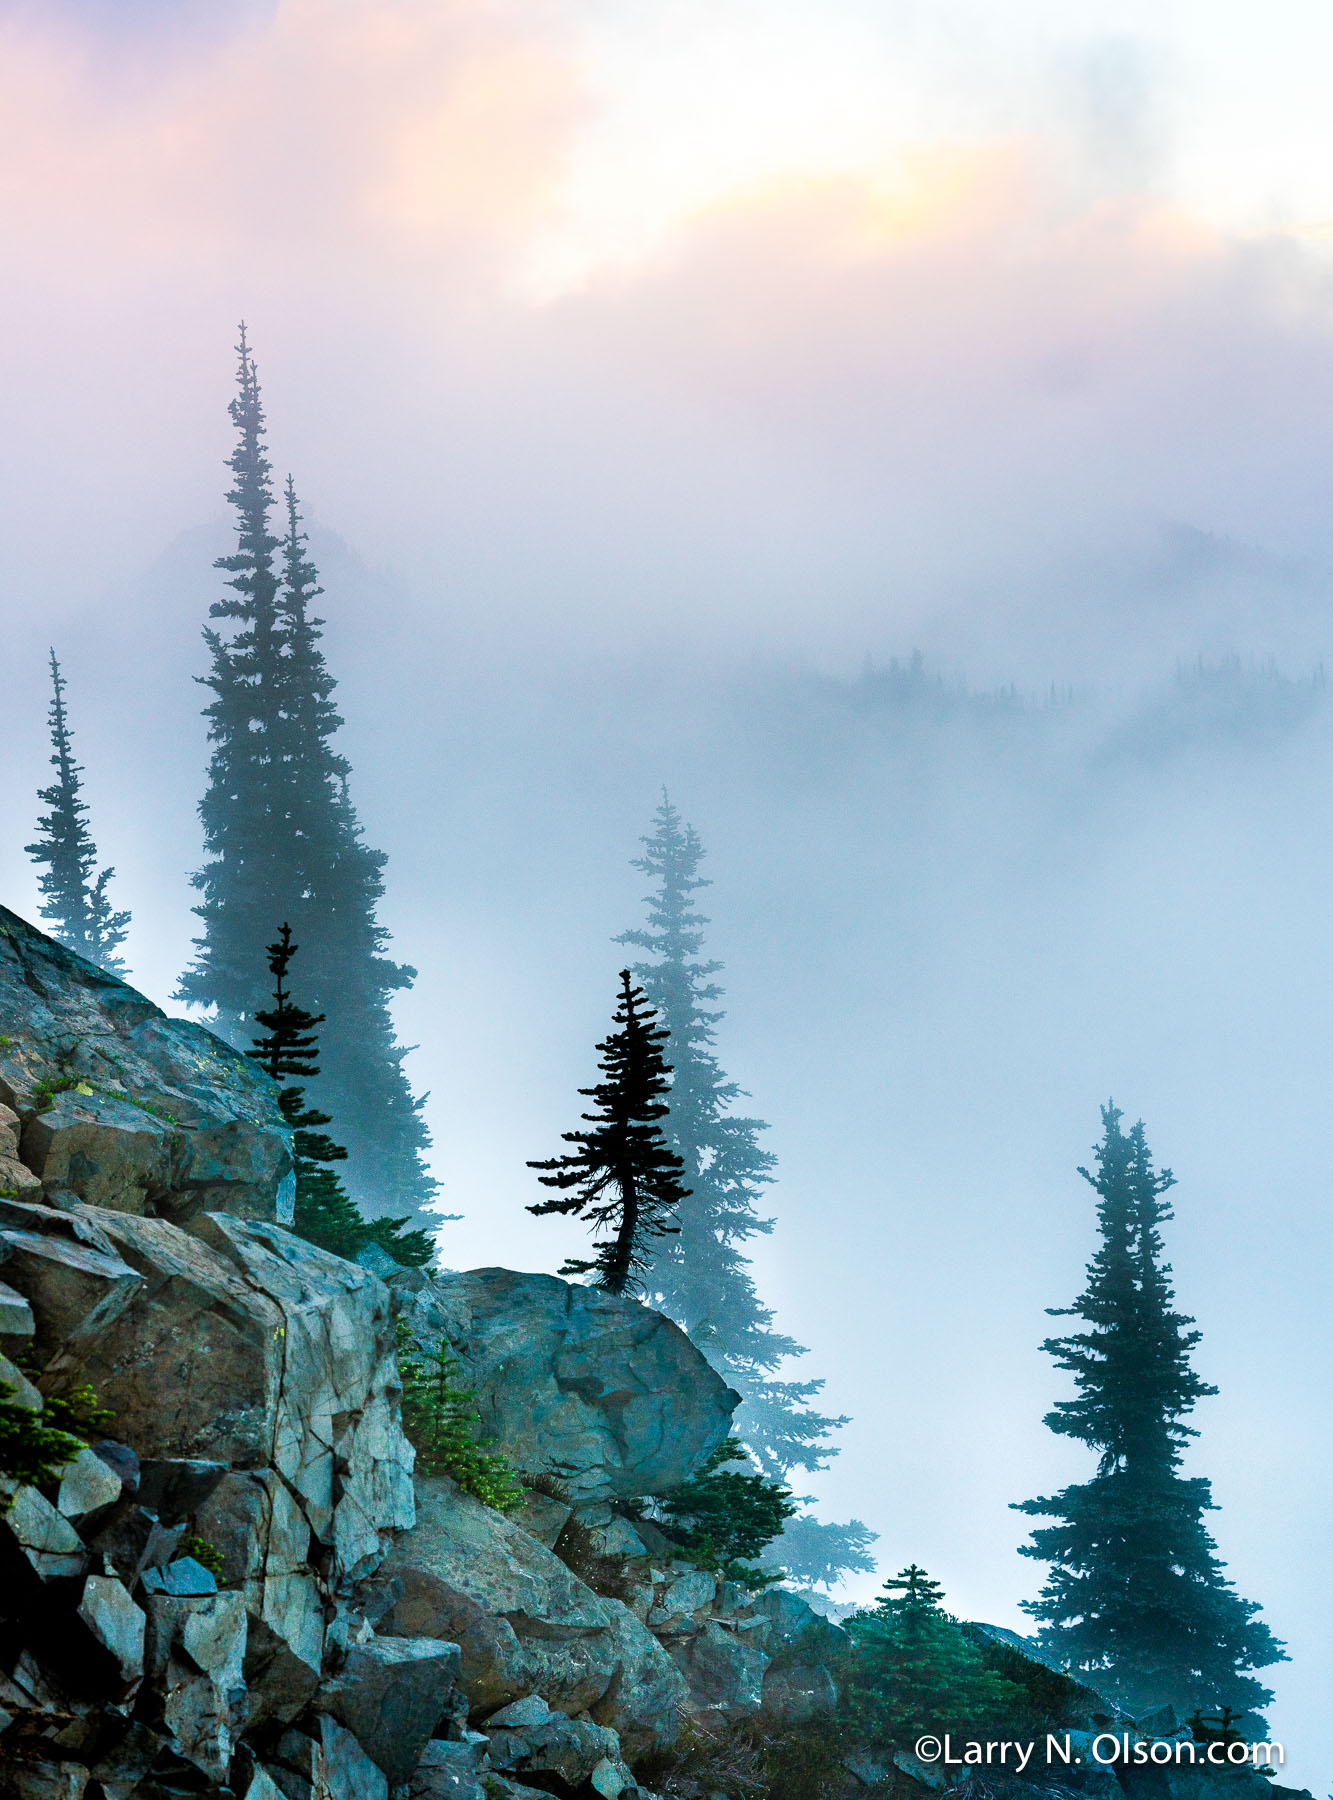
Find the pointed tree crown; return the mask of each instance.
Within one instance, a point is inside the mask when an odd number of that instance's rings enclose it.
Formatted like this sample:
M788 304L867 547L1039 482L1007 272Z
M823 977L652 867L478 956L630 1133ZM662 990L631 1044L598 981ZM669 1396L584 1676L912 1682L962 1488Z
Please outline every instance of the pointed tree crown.
M112 908L107 889L115 871L110 866L94 874L98 854L87 820L88 807L82 796L82 767L75 761L64 701L66 682L53 648L48 652L53 689L48 718L52 745L51 761L58 779L38 792L38 799L51 809L38 818L39 837L24 852L46 869L39 877L42 916L53 924L57 940L115 975L125 975L127 966L117 953L127 936L132 914Z
M589 1129L561 1134L575 1149L556 1158L529 1162L543 1184L572 1193L528 1207L533 1214L562 1213L587 1217L597 1229L610 1234L598 1245L595 1259L568 1259L560 1273L594 1273L597 1284L615 1293L638 1290L652 1241L675 1232L674 1211L688 1191L681 1183L682 1161L668 1146L661 1127L671 1073L662 1054L668 1036L627 969L623 970L613 1032L596 1046L604 1079L580 1094L594 1101L595 1109L580 1115Z

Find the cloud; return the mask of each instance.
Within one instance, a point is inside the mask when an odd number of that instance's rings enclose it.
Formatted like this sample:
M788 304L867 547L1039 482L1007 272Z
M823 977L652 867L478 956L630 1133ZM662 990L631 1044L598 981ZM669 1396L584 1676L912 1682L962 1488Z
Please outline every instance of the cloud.
M445 240L490 242L515 229L542 204L580 98L571 60L539 32L518 33L482 0L419 7L406 0L285 0L275 11L239 15L226 39L198 45L191 57L142 62L132 81L107 73L95 42L66 22L11 19L5 28L0 97L10 217L37 240L76 243L121 261L141 255L218 260L230 256L292 260L313 254L322 262L429 255Z

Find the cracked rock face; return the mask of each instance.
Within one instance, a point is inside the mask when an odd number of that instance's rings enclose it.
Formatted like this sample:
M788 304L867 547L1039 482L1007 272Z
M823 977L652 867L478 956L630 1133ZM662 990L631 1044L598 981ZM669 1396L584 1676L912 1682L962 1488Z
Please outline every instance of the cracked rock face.
M524 1473L554 1475L577 1501L665 1492L691 1479L726 1435L738 1400L676 1324L639 1303L549 1276L485 1269L430 1276L411 1271L392 1282L413 1334L425 1345L447 1341L464 1365L477 1397L484 1433Z
M66 1193L98 1207L183 1220L213 1208L252 1218L290 1220L294 1190L290 1138L276 1107L276 1088L256 1066L198 1024L170 1018L130 986L65 949L8 910L0 906L0 1189L24 1198Z
M418 1516L415 1531L396 1542L384 1565L383 1575L394 1582L397 1599L382 1628L414 1635L437 1635L460 1645L463 1678L476 1721L537 1694L546 1705L567 1714L588 1713L596 1724L613 1728L628 1754L637 1756L668 1743L691 1700L685 1682L658 1641L620 1601L593 1593L544 1545L518 1525L465 1494L445 1477L418 1479Z

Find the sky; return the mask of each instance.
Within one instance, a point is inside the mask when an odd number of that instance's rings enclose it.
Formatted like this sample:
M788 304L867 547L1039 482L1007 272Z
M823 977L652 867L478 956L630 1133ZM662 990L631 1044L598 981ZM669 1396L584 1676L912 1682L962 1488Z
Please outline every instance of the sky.
M199 634L227 538L222 476L237 320L255 343L278 471L292 470L312 529L361 816L390 859L384 918L420 980L399 1011L452 1211L450 1261L557 1265L561 1226L527 1218L525 1157L549 1154L589 1068L642 882L628 864L664 781L710 848L712 949L727 964L723 1064L750 1092L781 1164L760 1277L850 1425L820 1503L876 1527L885 1563L926 1562L960 1611L1017 1627L1037 1579L1008 1503L1075 1477L1078 1459L1040 1426L1057 1382L1036 1347L1090 1252L1091 1211L1077 1175L1112 1092L1181 1177L1171 1254L1214 1381L1196 1466L1216 1482L1222 1551L1294 1656L1273 1678L1291 1779L1326 1792L1328 1391L1329 886L1329 491L1333 462L1333 197L1326 88L1333 16L1313 4L790 3L786 0L239 0L234 4L0 0L0 270L4 283L3 755L12 816L27 822L44 768L44 655L58 645L99 841L135 914L134 975L161 1002L187 958L203 746ZM26 823L0 847L5 901L35 913ZM928 695L881 674L921 650Z

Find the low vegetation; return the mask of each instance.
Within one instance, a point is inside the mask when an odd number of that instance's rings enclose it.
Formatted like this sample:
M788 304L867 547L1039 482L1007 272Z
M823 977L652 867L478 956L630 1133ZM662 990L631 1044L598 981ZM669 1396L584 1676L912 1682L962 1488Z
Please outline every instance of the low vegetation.
M509 1461L502 1454L482 1448L478 1432L480 1419L474 1391L463 1386L460 1365L445 1343L424 1351L414 1346L407 1323L398 1321L399 1364L403 1386L402 1415L404 1430L417 1452L417 1467L421 1473L450 1476L467 1493L500 1512L510 1512L522 1503L525 1491Z

